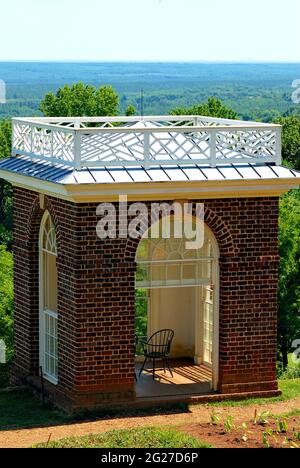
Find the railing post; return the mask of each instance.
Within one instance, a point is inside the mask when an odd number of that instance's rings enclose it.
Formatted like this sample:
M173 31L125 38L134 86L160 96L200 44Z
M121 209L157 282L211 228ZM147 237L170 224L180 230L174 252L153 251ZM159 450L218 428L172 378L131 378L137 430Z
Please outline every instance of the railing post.
M280 127L278 128L277 128L275 132L276 134L276 149L275 151L276 165L281 165L282 163L282 128Z
M34 151L34 129L36 128L31 125L30 128L31 129L30 134L31 140L30 144L31 146L31 152L33 155Z
M146 131L144 133L144 166L145 168L149 168L150 164L150 132Z
M210 133L210 161L211 167L216 167L217 163L217 130L211 130Z
M11 154L12 156L16 156L15 146L16 136L16 123L13 118L12 123L12 137Z
M80 121L76 121L74 124L74 168L78 170L82 169L81 160L81 133L77 131L80 127Z

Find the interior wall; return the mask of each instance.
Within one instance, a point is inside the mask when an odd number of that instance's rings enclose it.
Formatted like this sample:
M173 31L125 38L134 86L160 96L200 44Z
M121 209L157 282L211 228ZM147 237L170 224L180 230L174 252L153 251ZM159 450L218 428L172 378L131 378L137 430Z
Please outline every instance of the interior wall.
M154 289L150 291L150 298L148 322L148 334L150 335L160 330L165 328L174 330L175 334L171 353L171 357L190 357L194 359L195 355L195 318L197 303L197 292L198 288L191 287L185 288L168 288Z

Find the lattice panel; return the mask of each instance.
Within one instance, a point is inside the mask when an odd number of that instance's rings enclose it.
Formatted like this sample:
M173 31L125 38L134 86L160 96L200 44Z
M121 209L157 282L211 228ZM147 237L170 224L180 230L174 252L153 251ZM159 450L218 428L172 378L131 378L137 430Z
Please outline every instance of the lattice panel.
M200 158L209 159L210 155L210 138L207 132L187 133L183 134L179 133L171 133L152 133L150 136L150 160L159 162L161 160L175 160L182 161L186 160L189 161Z
M64 161L72 162L74 159L74 132L62 132L59 130L55 130L44 128L38 128L38 126L14 124L13 139L13 146L14 150L18 150L24 154L52 158Z
M144 158L144 137L142 133L122 133L120 130L120 133L105 133L89 135L83 135L81 138L81 157L82 161L91 161L114 162L132 162L137 161L142 162Z
M276 155L276 133L271 130L260 130L255 129L252 131L244 131L244 130L232 132L219 132L217 135L217 141L218 159L233 157L239 159L242 157L259 158L273 159Z
M82 161L97 161L116 162L135 161L142 162L144 159L144 134L135 132L131 134L114 133L110 134L88 135L82 136L81 143L81 153ZM181 160L191 160L199 158L203 158L208 159L210 150L209 136L206 132L185 134L164 132L162 133L150 133L150 138L149 157L150 161Z
M31 126L27 125L14 124L13 131L13 147L18 150L26 152L31 152Z

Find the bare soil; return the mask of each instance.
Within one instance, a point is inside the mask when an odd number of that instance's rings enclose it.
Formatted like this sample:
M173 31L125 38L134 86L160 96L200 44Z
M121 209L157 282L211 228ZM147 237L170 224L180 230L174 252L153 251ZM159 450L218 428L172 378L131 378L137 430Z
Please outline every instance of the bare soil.
M254 448L258 449L265 448L271 448L275 449L284 448L300 448L300 440L296 440L294 436L294 431L299 433L300 429L300 417L291 418L286 421L288 426L287 432L279 433L275 418L268 418L268 424L262 425L254 424L253 420L247 423L247 428L240 426L235 428L229 432L224 431L224 425L217 426L213 426L209 424L200 424L186 425L179 428L182 431L201 440L203 440L211 445L215 448L235 448L239 449ZM273 435L263 435L271 429L273 431Z

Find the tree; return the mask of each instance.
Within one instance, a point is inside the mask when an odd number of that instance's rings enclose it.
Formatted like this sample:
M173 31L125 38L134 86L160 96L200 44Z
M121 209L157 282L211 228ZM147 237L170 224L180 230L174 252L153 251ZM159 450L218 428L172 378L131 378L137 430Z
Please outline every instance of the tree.
M278 332L278 344L279 352L284 368L288 366L288 355L291 349L292 342L296 339L300 337L300 241L300 190L295 190L282 197L280 204L279 243L280 258L279 285L279 309Z
M0 244L5 244L11 249L12 235L12 189L11 185L2 179L0 179ZM0 158L5 158L10 156L11 152L11 133L12 135L11 122L8 120L4 120L0 122Z
M170 111L170 115L196 115L209 116L218 118L231 119L237 119L238 116L236 112L232 109L223 104L222 101L214 97L210 97L207 102L192 106L193 107L181 108L177 108Z
M10 364L13 356L13 258L11 253L7 251L4 246L0 246L0 340L4 340L6 345L7 357L7 362ZM0 365L0 388L6 385L9 376L7 367L3 368Z
M137 110L134 105L129 105L126 110L126 116L133 116L137 114Z
M300 119L296 117L290 116L292 117L283 117L276 120L275 119L275 123L282 125L283 129L282 140L282 149L283 159L286 164L296 169L300 170Z
M0 158L5 158L10 156L11 152L11 140L12 130L11 121L9 120L4 120L0 121Z
M90 116L114 116L118 114L119 108L119 98L117 94L111 86L105 86L98 88L82 83L78 83L71 86L67 85L61 88L59 88L56 94L48 93L42 101L40 105L40 109L45 116L52 117L67 116L65 117Z

